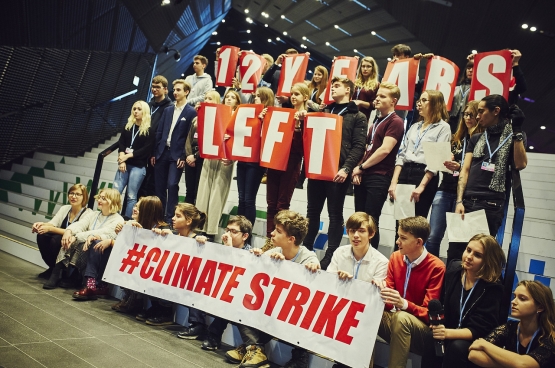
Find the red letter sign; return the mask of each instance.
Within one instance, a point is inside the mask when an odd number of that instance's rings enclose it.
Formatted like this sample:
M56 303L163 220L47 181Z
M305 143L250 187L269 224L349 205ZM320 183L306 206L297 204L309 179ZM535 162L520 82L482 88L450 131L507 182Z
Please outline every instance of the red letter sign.
M308 113L305 119L305 128L303 138L303 144L305 155L305 170L307 179L314 179L332 181L337 173L339 164L342 134L342 117L339 115L324 113Z
M512 70L512 62L511 53L508 49L499 51L480 53L474 56L474 70L469 95L469 101L474 100L480 100L486 96L493 94L498 94L508 99L510 82Z
M294 55L288 55L284 58L281 70L279 83L276 95L279 96L290 96L291 87L297 83L304 82L308 64L308 55L304 54L298 54Z
M325 93L324 102L327 106L328 105L335 101L331 97L331 80L335 77L347 78L354 82L356 78L358 59L354 57L340 56L333 61L331 70L327 86Z
M262 131L262 143L260 159L260 166L276 170L284 171L286 170L293 138L295 124L294 115L297 110L274 107L268 107L264 120Z
M257 54L246 51L242 51L240 60L239 67L241 81L241 88L243 93L251 93L255 92L257 86L261 78L262 72L266 63L265 59Z
M231 160L235 160L247 162L259 162L260 148L261 124L258 117L263 108L262 104L246 104L238 107L230 122L227 127L226 132L231 137L225 143L226 157Z
M450 111L454 94L454 90L456 86L456 82L459 71L458 65L447 59L439 56L435 56L428 61L424 86L423 90L437 90L443 93L447 109Z
M218 159L225 158L223 140L225 129L231 117L231 107L223 104L201 103L198 113L197 123L198 129L198 140L200 155L202 158L213 159Z
M236 66L237 66L239 48L234 46L226 46L221 47L219 55L217 72L216 73L216 86L222 86L227 87L232 85L232 80L235 75Z
M400 98L395 108L398 110L412 110L413 106L414 94L416 84L417 72L419 65L419 61L412 58L411 58L394 61L396 62L389 62L388 64L382 81L386 81L395 84L400 88L401 94Z

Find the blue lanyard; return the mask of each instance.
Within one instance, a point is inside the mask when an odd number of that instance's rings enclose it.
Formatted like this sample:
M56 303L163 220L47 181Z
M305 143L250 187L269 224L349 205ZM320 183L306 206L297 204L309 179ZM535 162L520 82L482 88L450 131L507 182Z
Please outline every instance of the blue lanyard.
M352 253L354 261L353 267L354 275L354 279L357 279L358 277L359 269L361 264L363 260L363 258L360 259L362 260L357 261L355 257L353 251Z
M533 341L539 332L541 330L538 328L533 335L527 347L526 354L530 353L529 352ZM517 331L517 339L516 350L519 355L519 349L520 341L519 337L520 333L520 323L519 323Z
M414 147L413 152L414 154L417 151L420 144L423 138L427 132L434 124L430 124L422 134L421 136L419 132L420 131L423 125L423 121L417 129L417 136Z
M412 266L412 262L411 264L406 256L405 256L404 260L407 265L407 269L406 274L404 286L403 298L406 299L406 293L407 289L411 274Z
M462 102L463 100L463 104L470 90L470 87L469 87L466 92L462 93L463 98ZM461 93L462 91L462 86L461 88Z
M67 215L66 222L66 228L71 224L77 219L79 218L81 214L85 209L86 208L82 208L76 216L72 222L69 222L70 212L71 214L71 208L69 211Z
M157 106L155 110L151 112L151 116L152 115L158 110L160 106Z
M314 101L314 97L316 94L318 90L316 89L315 88L311 96L311 101L315 102L317 101Z
M462 171L462 166L463 168L465 158L466 150L466 136L463 140L463 146L462 157L460 170Z
M94 224L93 225L92 230L95 230L96 228L96 224L99 217L102 213L100 212L95 220ZM102 227L107 220L112 214L111 214L107 216L105 220L101 223L100 227L102 228Z
M362 88L361 86L358 90L356 100L360 99L359 98L360 93L362 89Z
M340 116L341 116L343 112L348 108L346 107L342 109L338 114ZM331 113L333 114L333 112L335 108L335 105L333 109L332 107Z
M140 127L135 134L135 128L136 124L134 124L133 127L131 143L129 148L132 148L135 138L136 138L140 131Z
M378 126L386 120L387 120L389 116L393 114L394 110L393 112L389 113L384 119L377 123L373 125L372 130L370 145L371 144L373 143L373 139Z
M295 262L295 260L299 257L301 249L299 247L299 250L295 256L295 257L291 259L291 262Z
M485 132L484 133L486 142L490 158L489 159L491 163L491 161L493 156L508 140L512 137L513 133L509 134L498 146L492 153L488 139L487 131Z
M465 273L461 292L460 301L460 308L459 321L458 328L460 328L462 323L463 313L465 307L473 291L479 280L479 279L476 280L473 285L467 297L463 304L463 295L466 283L466 273Z

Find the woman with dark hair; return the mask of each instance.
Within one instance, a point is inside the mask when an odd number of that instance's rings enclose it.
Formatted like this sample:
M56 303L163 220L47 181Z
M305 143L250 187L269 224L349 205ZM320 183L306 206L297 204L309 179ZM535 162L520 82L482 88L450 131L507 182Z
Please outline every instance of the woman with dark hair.
M424 156L423 142L449 142L451 137L450 127L446 122L448 116L443 95L440 91L428 90L422 93L421 97L417 102L417 108L420 114L418 122L412 125L406 134L396 160L396 165L388 192L391 199L396 200L395 190L398 184L411 184L416 186L411 195L410 200L415 202L415 216L422 216L426 219L437 189L439 180L437 172L428 170Z
M374 110L373 101L375 100L377 91L379 88L378 75L379 73L377 64L374 58L366 56L362 59L355 82L355 90L352 98L358 107L360 112L361 112L369 119L371 111Z
M441 325L431 326L434 340L445 340L445 353L442 367L447 368L462 368L468 366L468 349L474 340L484 337L494 328L498 326L499 321L500 303L503 293L503 287L500 281L502 269L505 262L505 255L497 241L491 235L479 234L471 238L463 254L462 261L455 261L450 263L447 269L444 281L442 300L444 306L445 318Z
M460 120L456 133L452 135L451 145L453 156L453 160L444 162L444 166L454 173L443 172L443 179L433 200L430 218L431 233L425 246L429 252L439 257L440 244L443 238L446 228L446 213L454 211L457 192L457 184L459 173L464 162L464 153L468 141L473 134L482 132L483 130L477 123L476 117L477 115L478 101L471 101L466 106ZM447 264L452 260L448 257Z
M69 188L67 196L69 204L61 207L53 218L48 222L35 222L32 227L32 232L37 234L37 244L42 258L49 268L38 275L38 278L49 279L56 263L56 258L61 248L61 240L67 226L79 220L85 214L91 211L87 206L88 198L87 188L82 184L75 184Z
M474 64L474 60L468 60L467 65L466 63L465 68L461 74L459 79L458 84L455 88L451 109L449 113L449 124L453 133L457 130L457 125L460 121L466 105L472 79L473 73Z
M527 158L523 140L522 125L524 121L524 113L515 105L510 107L502 95L489 95L479 102L477 119L480 126L485 129L484 133L473 135L466 147L464 163L459 176L456 206L455 212L464 216L464 213L485 209L490 235L495 236L502 222L504 215L504 205L506 193L507 176L510 164L516 170L523 170L527 164ZM452 259L458 258L455 256L463 251L453 243L449 248L453 253Z
M499 367L514 368L519 367L550 368L555 366L555 305L551 289L538 281L521 281L514 292L514 298L511 304L511 316L518 320L511 320L495 329L486 338L476 340L470 347L469 361L481 367Z
M311 81L307 83L310 91L310 98L307 102L307 106L314 111L318 111L319 107L322 102L321 96L323 95L326 89L328 80L328 71L323 65L319 65L315 68L313 76Z

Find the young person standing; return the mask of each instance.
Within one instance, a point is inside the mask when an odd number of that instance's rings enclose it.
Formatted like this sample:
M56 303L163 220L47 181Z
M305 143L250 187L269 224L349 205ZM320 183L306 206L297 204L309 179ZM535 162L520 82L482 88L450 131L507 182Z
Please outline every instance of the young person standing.
M353 169L353 177L355 201L355 212L365 212L373 217L376 227L376 232L371 241L372 247L377 249L380 241L379 230L379 219L385 202L387 198L388 190L394 172L396 156L399 150L404 132L404 122L394 111L396 104L400 97L400 89L392 83L385 82L380 85L375 98L375 107L380 114L380 118L375 121L366 139L366 151L361 163Z
M196 55L193 60L193 67L195 74L190 75L186 77L185 81L191 86L190 92L188 96L187 103L193 107L199 102L203 102L204 100L205 94L213 88L212 80L210 75L204 72L205 69L208 63L208 59L204 56L200 55Z
M371 57L367 56L362 59L355 83L355 91L353 96L353 100L356 104L361 112L365 115L368 121L371 112L374 108L373 102L376 97L376 94L380 85L378 81L378 75L379 73L376 61Z
M350 79L337 77L332 79L331 92L332 97L335 102L326 107L326 112L343 116L341 150L337 173L332 181L308 179L307 190L307 216L309 220L309 229L303 245L312 250L320 225L320 217L324 204L327 200L329 220L328 233L328 246L324 257L321 262L322 269L326 269L330 262L334 251L339 247L343 234L343 210L346 193L351 182L349 178L352 171L362 158L364 154L367 126L367 119L358 109L357 105L350 100L354 92L354 84Z

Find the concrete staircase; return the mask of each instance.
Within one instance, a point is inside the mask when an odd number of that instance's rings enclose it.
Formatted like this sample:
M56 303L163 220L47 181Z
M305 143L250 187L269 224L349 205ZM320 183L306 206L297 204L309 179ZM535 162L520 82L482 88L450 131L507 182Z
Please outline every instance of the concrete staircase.
M0 170L0 249L39 265L45 266L36 247L36 235L31 233L31 224L37 221L48 221L67 200L67 190L73 183L82 183L90 188L98 153L118 140L116 136L81 156L76 158L37 152L30 158L26 157L11 165L9 169ZM555 253L555 185L555 156L531 153L529 157L529 166L521 172L526 206L526 213L520 252L517 267L518 280L539 280L550 286L555 294ZM395 223L392 206L386 203L380 220L381 243L379 250L388 257L393 249ZM264 243L266 227L266 185L261 185L257 198L257 220L254 226L254 244L259 247ZM117 168L117 152L105 157L99 187L111 187ZM290 347L273 340L269 353L270 359L281 364L288 359ZM227 218L237 212L238 196L236 184L234 179L222 219L222 224L226 224ZM326 247L328 219L325 209L321 221L321 230L316 241L315 250L321 258ZM306 214L306 191L297 189L294 193L291 205L292 210ZM385 344L377 344L375 364L386 367L388 350ZM231 345L237 344L240 338L236 329L227 328L223 341ZM510 240L511 225L514 211L511 203L509 207L508 223L503 249L507 250ZM314 355L311 359L311 367L331 367L333 362ZM344 217L348 218L354 211L353 197L347 196L344 208ZM187 308L177 308L176 321L182 323L186 322ZM419 367L419 357L412 356L408 366ZM443 240L440 255L446 257L447 239ZM185 194L185 187L182 179L179 193L182 201ZM343 243L349 242L345 235Z

